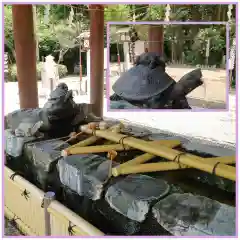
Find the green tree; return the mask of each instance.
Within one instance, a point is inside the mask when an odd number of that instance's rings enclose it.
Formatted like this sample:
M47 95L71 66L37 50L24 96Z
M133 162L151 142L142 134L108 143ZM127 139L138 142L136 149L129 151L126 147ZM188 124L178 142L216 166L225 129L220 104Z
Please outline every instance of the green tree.
M110 5L106 7L105 8L104 15L104 19L106 22L111 21L127 21L129 15L130 9L129 5L125 4L119 4L117 5Z
M59 63L64 60L63 59L64 56L68 51L69 50L75 47L80 45L80 43L78 37L80 33L78 25L73 23L66 26L66 24L62 23L57 25L54 28L59 45L59 50L58 48L59 54L59 58L58 63Z
M15 61L14 46L13 28L12 25L12 6L10 5L4 5L4 39L5 37L4 42L7 46L10 51L10 53L9 51L11 61Z

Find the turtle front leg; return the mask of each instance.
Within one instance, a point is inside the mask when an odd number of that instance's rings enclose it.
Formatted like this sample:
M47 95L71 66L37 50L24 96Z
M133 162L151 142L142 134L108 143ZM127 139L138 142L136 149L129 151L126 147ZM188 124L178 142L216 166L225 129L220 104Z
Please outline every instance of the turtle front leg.
M113 101L119 101L123 99L115 93L114 94L110 96L110 100Z
M192 109L189 104L186 98L187 97L183 97L183 98L175 100L172 102L172 109Z
M87 123L94 122L99 122L103 120L101 117L99 117L95 116L91 111L90 113L88 113L85 119Z

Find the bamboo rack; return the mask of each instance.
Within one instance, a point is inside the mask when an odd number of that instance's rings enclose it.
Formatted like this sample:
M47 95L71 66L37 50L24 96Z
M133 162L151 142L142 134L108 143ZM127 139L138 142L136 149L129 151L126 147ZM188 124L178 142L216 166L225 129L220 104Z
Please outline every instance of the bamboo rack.
M99 153L113 151L120 151L128 150L132 149L128 146L124 146L121 144L115 144L101 145L84 147L82 143L86 141L87 140L83 140L83 141L77 144L72 146L69 148L63 150L62 152L62 156L64 156L75 155L80 154ZM180 145L182 143L178 140L161 140L157 141L151 141L151 144L154 144L155 146L158 144L162 144L169 147L175 147ZM151 155L151 157L154 157L154 155Z
M213 173L218 176L235 181L236 181L236 168L222 163L221 162L215 163L205 162L204 158L198 157L188 153L184 153L180 151L167 147L163 145L157 147L150 143L150 142L122 134L108 131L100 130L92 130L82 126L81 130L88 134L94 134L99 137L104 138L111 141L122 144L125 146L127 146L138 149L147 153L167 159L171 161L178 161L178 165L180 163L189 167L198 169L209 173Z
M90 145L96 142L102 138L97 136L96 136L92 136L82 141L63 150L61 154L63 156L67 156L74 153L74 152L78 152L72 149L78 148L85 147ZM121 123L116 125L115 125L106 130L107 131L109 131L116 132L116 133L120 132L123 127L123 124ZM86 126L84 127L88 129L88 126L84 125ZM75 153L76 154L81 154L79 153ZM83 130L82 132L84 132Z
M112 169L112 175L115 177L122 175L137 173L155 172L160 171L166 171L182 169L190 168L189 166L174 162L164 162L154 163L140 164L151 159L152 159L151 154L144 154L142 155L137 157L131 160ZM219 162L225 164L231 164L235 163L235 158L231 156L229 157L224 157L208 158L204 158L204 161L211 161L211 163L215 163L215 164Z
M147 153L145 153L133 159L122 164L121 164L115 168L112 169L113 173L112 171L113 176L117 176L121 175L121 169L123 169L129 166L140 164L142 164L156 157L155 155ZM160 144L166 146L170 148L173 148L178 146L182 144L181 143L179 140L160 140L156 141L150 142L151 144L155 144L155 146L158 146Z

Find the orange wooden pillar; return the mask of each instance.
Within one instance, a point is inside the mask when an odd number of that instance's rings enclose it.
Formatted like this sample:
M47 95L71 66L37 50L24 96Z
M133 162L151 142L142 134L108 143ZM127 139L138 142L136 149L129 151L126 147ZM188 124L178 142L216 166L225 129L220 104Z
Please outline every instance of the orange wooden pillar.
M90 13L90 74L90 102L92 105L92 112L97 116L102 117L103 113L103 106L104 84L104 6L100 5L89 5Z
M161 55L163 55L164 47L164 40L163 29L163 25L150 25L149 27L148 36L148 40L149 42L148 47L149 45L148 50L150 52L155 52Z
M33 9L32 5L28 4L13 4L12 8L13 28L15 48L16 55L17 75L19 92L20 102L20 108L33 108L38 107L38 93L37 86L36 55L36 45L34 33L33 13Z

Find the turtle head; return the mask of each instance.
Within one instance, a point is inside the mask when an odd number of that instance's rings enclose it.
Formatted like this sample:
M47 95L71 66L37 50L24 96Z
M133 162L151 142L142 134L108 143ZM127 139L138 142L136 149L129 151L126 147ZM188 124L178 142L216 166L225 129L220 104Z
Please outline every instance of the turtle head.
M60 89L68 91L68 87L66 83L61 83L57 85L56 89Z
M156 53L152 52L147 52L138 56L136 60L136 65L142 65L147 66L151 69L153 69L159 67L165 72L166 65L164 60L163 57Z
M171 94L171 99L178 99L184 97L194 90L195 89L203 84L202 76L202 72L200 68L198 68L184 75L175 85Z

